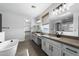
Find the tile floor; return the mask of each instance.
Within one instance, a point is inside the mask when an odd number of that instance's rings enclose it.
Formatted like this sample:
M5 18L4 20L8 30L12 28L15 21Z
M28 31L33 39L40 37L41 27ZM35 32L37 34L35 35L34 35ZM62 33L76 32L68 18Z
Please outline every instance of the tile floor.
M41 47L39 47L31 40L26 40L28 41L21 42L19 43L18 48L16 54L16 56L48 56L39 48Z

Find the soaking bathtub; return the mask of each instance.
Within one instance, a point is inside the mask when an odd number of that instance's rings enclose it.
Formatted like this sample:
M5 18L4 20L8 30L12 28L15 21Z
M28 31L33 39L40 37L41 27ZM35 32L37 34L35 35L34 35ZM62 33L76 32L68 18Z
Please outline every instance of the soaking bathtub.
M15 56L17 50L18 44L19 41L15 39L11 39L13 40L8 40L1 43L0 44L0 56Z

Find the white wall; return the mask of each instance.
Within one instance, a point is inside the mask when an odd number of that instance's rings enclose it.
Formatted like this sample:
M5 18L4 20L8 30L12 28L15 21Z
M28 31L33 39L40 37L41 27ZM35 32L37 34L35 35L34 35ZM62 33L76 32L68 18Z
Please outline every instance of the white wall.
M24 16L19 15L11 12L5 11L0 11L0 12L2 15L2 27L9 27L9 29L3 29L1 30L5 31L5 40L16 39L21 40L19 41L23 41L25 39L24 26Z

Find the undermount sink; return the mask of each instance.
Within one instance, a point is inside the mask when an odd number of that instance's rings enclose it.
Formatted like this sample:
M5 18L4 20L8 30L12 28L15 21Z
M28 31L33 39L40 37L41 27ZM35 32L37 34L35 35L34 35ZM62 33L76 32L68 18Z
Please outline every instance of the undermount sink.
M41 36L46 37L54 39L58 39L58 40L62 38L60 38L47 35L43 35Z
M58 40L62 38L55 37L51 37L51 38L55 39L59 39Z

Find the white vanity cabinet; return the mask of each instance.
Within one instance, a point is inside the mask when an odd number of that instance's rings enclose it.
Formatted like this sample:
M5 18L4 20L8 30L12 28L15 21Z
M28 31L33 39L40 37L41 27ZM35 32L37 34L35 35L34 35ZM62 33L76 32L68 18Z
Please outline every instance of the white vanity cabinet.
M47 42L46 49L46 53L50 56L61 56L61 48L58 47L53 44L52 44L49 42Z
M79 56L79 48L74 47L67 44L64 44L57 41L52 40L54 39L48 39L50 38L43 37L42 40L42 50L49 56Z
M49 42L47 42L47 38L43 37L42 38L42 49L46 54L50 56L51 55L51 51L52 45L51 46Z
M38 35L32 34L32 40L38 45L42 44L40 43L41 41L42 40L38 38Z
M61 56L62 55L61 52L61 43L56 42L47 38L44 38L43 36L42 43L42 48L45 53L47 53L47 55L52 56ZM54 42L54 43L53 44L53 42Z
M47 43L46 48L48 50L46 50L48 54L48 55L53 56L61 56L62 55L61 52L61 43L48 39L47 38L47 42L46 45Z

